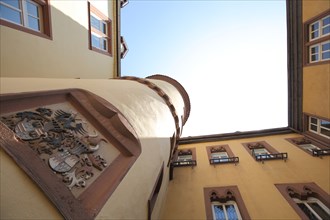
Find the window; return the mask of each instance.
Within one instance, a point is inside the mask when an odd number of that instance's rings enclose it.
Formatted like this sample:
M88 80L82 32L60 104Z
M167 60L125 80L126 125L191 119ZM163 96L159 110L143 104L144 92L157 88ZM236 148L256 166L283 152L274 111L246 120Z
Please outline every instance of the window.
M212 203L213 219L216 220L231 220L242 219L238 209L237 204L233 201L229 201L225 203L221 203L217 202Z
M48 0L0 0L0 24L6 26L19 30L43 37L49 38L51 37L50 18L50 8Z
M309 131L310 131L317 134L327 138L330 139L330 121L310 116L309 119Z
M264 141L259 141L261 142L257 142L243 143L243 145L248 152L256 159L254 160L260 161L276 159L283 159L284 161L288 158L288 154L286 153L280 153L277 151L267 143Z
M182 149L177 151L174 156L174 160L172 163L172 164L174 167L181 166L193 166L197 165L196 158L196 152L194 148L192 149Z
M210 164L214 164L231 163L235 163L235 164L239 162L239 158L234 156L233 152L230 149L228 145L222 145L218 146L209 146L206 148L207 150L209 160Z
M227 186L223 187L210 187L204 188L204 197L206 214L207 220L213 220L244 219L250 219L250 217L244 203L237 186Z
M100 12L100 11L93 6L88 2L89 10L89 46L91 50L102 53L103 54L111 56L112 55L111 46L111 20Z
M330 219L330 209L325 206L321 201L316 198L312 197L310 197L306 199L308 200L302 200L295 198L293 198L293 200L309 219L316 219L321 220L326 219Z
M309 140L308 138L302 137L303 138L300 137L296 138L288 138L287 140L291 143L308 153L314 156L319 156L330 155L330 148L324 146L314 141Z
M310 61L311 63L316 62L330 60L330 41L327 41L322 43L310 46Z
M314 142L320 144L316 146L323 148L326 147L326 148L330 148L330 141L329 143L330 137L330 119L321 117L320 116L303 113L303 134L306 138L306 139L314 141L312 142L315 146Z
M330 15L328 15L317 21L309 25L309 35L310 41L311 41L315 40L324 36L326 36L330 34Z
M297 183L293 184L275 184L275 185L288 202L297 213L301 219L310 219L315 220L330 219L330 213L329 206L330 208L329 200L329 196L327 193L314 183Z
M306 22L304 26L306 31L305 38L305 45L307 57L306 58L305 64L319 63L325 61L330 61L330 39L329 41L330 33L330 9L320 15Z

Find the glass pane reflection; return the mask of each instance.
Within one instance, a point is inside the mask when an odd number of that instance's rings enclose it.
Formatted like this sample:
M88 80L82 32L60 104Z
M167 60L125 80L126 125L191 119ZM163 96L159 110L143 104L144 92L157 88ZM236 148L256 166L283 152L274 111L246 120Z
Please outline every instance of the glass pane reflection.
M21 14L20 12L5 6L1 4L0 7L0 17L2 18L18 24L22 24L21 19Z

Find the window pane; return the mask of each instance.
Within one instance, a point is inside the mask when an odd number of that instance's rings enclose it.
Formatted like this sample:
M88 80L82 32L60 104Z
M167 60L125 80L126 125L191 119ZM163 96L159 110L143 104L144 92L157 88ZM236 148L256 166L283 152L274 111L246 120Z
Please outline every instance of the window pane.
M18 0L1 0L1 2L3 2L7 4L12 6L13 7L18 8L16 9L20 9L20 5Z
M21 14L20 12L7 7L1 4L0 7L0 17L15 23L20 24L21 24Z
M102 23L102 31L101 29L102 33L107 34L107 24L103 22Z
M100 21L95 17L91 15L90 18L91 16L91 26L97 29L98 30L100 30Z
M313 46L315 47L311 47L311 53L314 54L318 53L318 46Z
M237 220L238 218L238 214L237 216L236 210L234 206L235 205L226 205L226 209L228 218L228 220Z
M322 60L325 60L330 59L330 51L329 51L322 53Z
M330 50L330 42L328 43L326 43L322 45L322 51L326 51Z
M27 10L29 15L33 15L33 16L38 18L39 16L38 10L38 6L34 4L30 3L32 2L27 2Z
M223 211L223 206L221 205L216 205L218 206L213 206L215 218L215 220L223 220L227 219L225 217L224 209Z
M311 31L315 31L315 30L319 29L319 23L318 22L316 23L311 25Z
M330 24L330 16L327 17L322 20L322 25L325 26Z
M107 51L107 40L103 38L102 39L101 44L101 48L106 51Z
M330 122L325 120L320 120L321 122L321 127L329 128L330 130Z
M321 134L325 135L329 137L330 137L330 130L322 129L321 127Z
M330 26L329 26L322 28L322 35L325 35L330 33Z
M297 203L297 204L299 207L310 220L318 220L318 219L307 207L304 203Z
M311 61L317 61L318 59L318 55L316 54L317 55L312 55L311 57Z
M327 213L323 208L318 205L320 204L313 202L315 203L308 203L309 206L323 219L330 219L330 213Z
M35 17L28 16L28 27L35 30L40 31L39 19L33 18Z
M319 33L319 31L314 31L316 32L312 32L311 37L313 39L317 37L318 37Z
M317 119L312 117L311 118L311 122L312 124L316 124L317 126Z
M100 47L100 40L97 36L93 35L92 36L92 46L98 48Z
M317 126L313 125L311 125L310 129L316 132L317 132Z

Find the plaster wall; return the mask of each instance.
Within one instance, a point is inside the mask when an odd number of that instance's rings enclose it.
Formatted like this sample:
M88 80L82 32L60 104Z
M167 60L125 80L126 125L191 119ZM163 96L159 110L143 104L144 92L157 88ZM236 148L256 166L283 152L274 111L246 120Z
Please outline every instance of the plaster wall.
M308 66L303 67L303 112L304 112L330 119L330 67L329 62L325 64L321 64ZM312 1L304 0L303 3L303 23L314 17L320 14L325 11L330 9L329 1L325 0L316 0Z
M88 11L87 0L77 1L50 1L51 11L51 19L52 39L47 39L4 26L0 26L0 45L1 49L0 58L0 73L2 77L32 77L55 78L113 78L115 75L114 71L115 65L114 58L103 54L98 53L89 49L88 36ZM114 1L94 1L90 2L113 21L113 15ZM112 41L112 48L114 48L114 41ZM111 28L114 30L114 23Z
M157 93L143 85L134 81L113 79L114 80L60 79L10 78L1 78L0 83L0 94L71 88L82 88L102 97L110 102L122 112L135 129L142 146L142 152L100 212L96 219L147 219L147 202L155 183L162 165L164 162L164 172L163 183L152 215L154 219L158 219L163 198L164 198L168 181L168 173L167 164L169 156L170 143L170 139L175 131L175 126L173 118L168 107ZM12 160L3 150L0 151L1 163L1 219L20 219L24 218L37 219L57 219L61 218L60 214L39 188L29 178ZM167 83L163 83L160 87L168 91L176 88ZM178 106L182 106L183 100L179 101L181 98L175 98ZM181 95L172 91L171 95Z
M174 105L175 107L176 105L176 112L179 117L180 126L183 127L183 124L182 117L179 116L184 116L184 108L185 110L184 102L182 102L182 97L178 90L172 85L168 83L161 80L147 79L149 80L153 83L162 88L165 93L171 97L171 100Z
M302 17L303 15L303 22L304 22L325 11L330 8L329 1L325 0L303 0L303 4L302 8L303 12Z
M324 64L322 65L317 65L304 68L303 73L303 112L309 113L311 114L330 119L330 64Z
M330 157L317 158L310 155L288 142L285 138L298 137L298 134L287 134L243 139L182 145L178 149L196 148L197 166L193 167L179 167L174 169L174 179L169 182L167 197L161 212L161 219L206 219L203 187L219 187L237 185L251 219L299 219L299 217L277 189L274 184L283 183L301 183L314 182L329 194L330 190ZM265 141L273 147L279 152L287 152L289 159L285 162L281 160L266 161L263 163L255 161L243 146L242 143L251 142L255 141ZM235 155L239 157L239 164L236 165L232 164L210 165L207 154L206 146L220 145L221 144L228 144Z

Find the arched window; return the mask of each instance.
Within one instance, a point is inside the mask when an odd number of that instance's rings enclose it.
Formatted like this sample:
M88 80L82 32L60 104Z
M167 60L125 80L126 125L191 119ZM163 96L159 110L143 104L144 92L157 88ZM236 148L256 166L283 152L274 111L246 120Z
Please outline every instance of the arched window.
M305 200L301 200L297 198L293 198L293 200L305 214L308 218L313 220L315 219L319 220L326 219L330 219L330 209L323 204L319 199L312 197L310 197Z
M244 203L242 196L241 196L237 186L227 186L223 187L210 187L204 188L205 209L206 213L206 220L233 220L250 219L250 217Z
M213 202L212 205L213 219L216 220L236 220L242 219L239 210L235 201L228 201L224 203L217 202Z
M297 213L301 219L320 220L326 219L330 219L330 205L329 196L324 190L314 183L284 183L282 184L275 184L275 185L283 196Z

